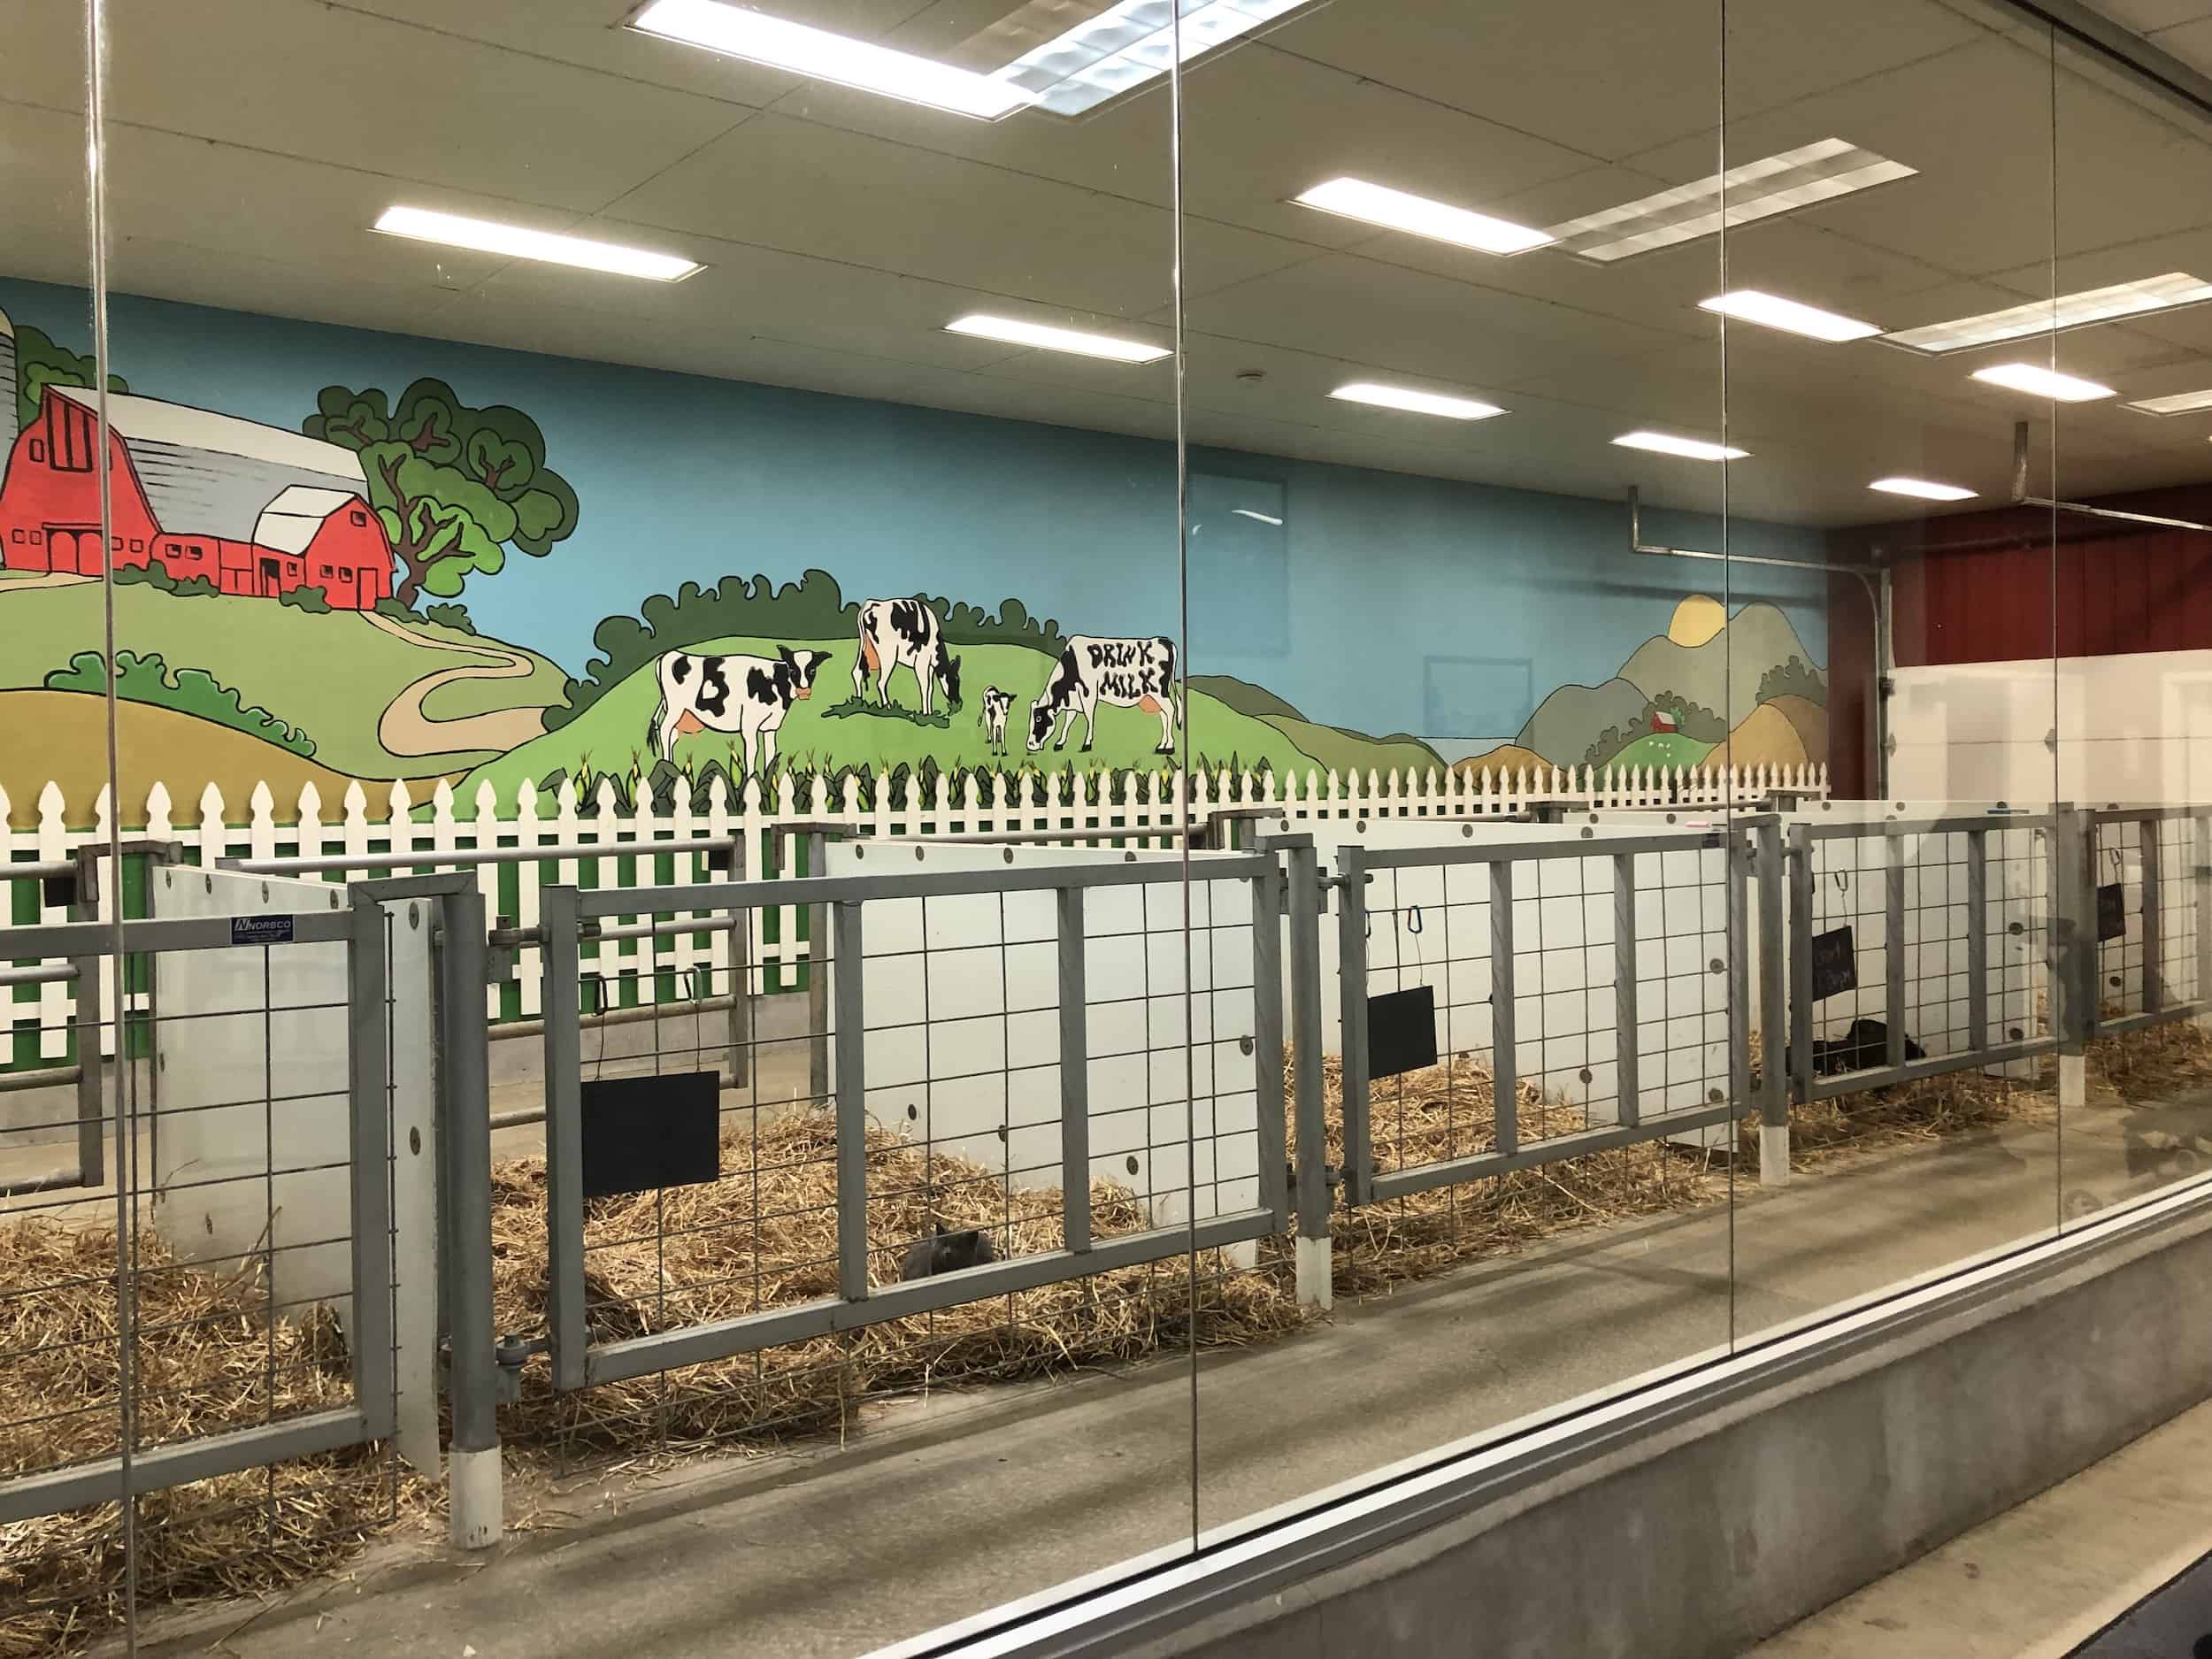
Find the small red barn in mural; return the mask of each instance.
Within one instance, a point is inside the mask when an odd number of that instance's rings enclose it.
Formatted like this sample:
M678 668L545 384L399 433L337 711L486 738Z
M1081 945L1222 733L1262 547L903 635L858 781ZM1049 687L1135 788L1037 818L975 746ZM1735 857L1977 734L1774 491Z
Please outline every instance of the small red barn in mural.
M119 567L160 562L173 579L205 578L224 593L272 597L300 587L319 588L333 607L366 610L393 593L393 557L378 519L369 507L358 456L337 445L247 420L146 397L112 394L108 397L111 480L109 562ZM37 418L18 434L0 489L0 553L10 569L96 575L104 567L96 470L97 425L91 392L49 384Z

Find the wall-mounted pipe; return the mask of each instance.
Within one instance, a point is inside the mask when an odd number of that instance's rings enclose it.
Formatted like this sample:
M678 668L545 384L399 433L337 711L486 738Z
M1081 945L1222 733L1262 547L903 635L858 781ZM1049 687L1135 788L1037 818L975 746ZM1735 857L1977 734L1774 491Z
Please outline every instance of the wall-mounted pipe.
M1742 564L1852 576L1861 584L1872 611L1874 669L1872 753L1870 772L1874 798L1886 798L1888 792L1889 744L1887 703L1893 688L1891 672L1892 580L1888 567L1691 549L1644 542L1641 533L1639 488L1632 485L1627 491L1631 550L1637 555Z
M2193 520L2131 511L2032 495L2028 492L2030 423L2024 419L2015 422L2014 429L2012 504L2044 508L2105 519L2161 527L2212 534L2212 525Z

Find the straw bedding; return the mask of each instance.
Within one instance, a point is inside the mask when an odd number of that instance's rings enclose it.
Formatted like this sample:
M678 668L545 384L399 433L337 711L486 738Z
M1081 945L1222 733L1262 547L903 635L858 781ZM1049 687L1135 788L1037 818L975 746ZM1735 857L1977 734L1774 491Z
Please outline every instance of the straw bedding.
M509 1455L546 1462L592 1449L664 1455L714 1443L760 1446L849 1430L862 1402L914 1388L1037 1377L1153 1356L1195 1337L1209 1348L1264 1341L1302 1322L1283 1249L1263 1242L1257 1269L1232 1272L1218 1258L1130 1268L571 1396L552 1394L541 1363L526 1369L522 1401L502 1414ZM747 1173L706 1186L593 1203L587 1219L587 1315L597 1339L615 1339L833 1295L835 1285L833 1121L810 1113L774 1121L726 1144L726 1165ZM434 1515L439 1494L377 1450L311 1458L154 1495L141 1503L141 1605L200 1594L265 1594L303 1580L401 1519ZM1648 1142L1337 1214L1335 1279L1340 1294L1367 1294L1586 1225L1691 1209L1724 1197L1726 1181L1714 1156ZM257 1274L225 1276L173 1263L150 1227L141 1233L140 1360L148 1436L196 1436L344 1402L349 1386L342 1339L327 1313L269 1325ZM0 1477L112 1452L116 1323L112 1230L0 1219ZM987 1229L1001 1259L1062 1245L1057 1189L1007 1189L993 1171L872 1128L869 1140L871 1278L895 1281L904 1247L937 1226ZM111 1506L0 1528L0 1659L79 1647L119 1620L122 1578L119 1516ZM1947 1137L2052 1110L2047 1075L2025 1084L1957 1073L1793 1111L1793 1164L1809 1167L1890 1145ZM1376 1087L1371 1128L1379 1168L1464 1155L1494 1145L1492 1079L1479 1061L1463 1056ZM495 1299L501 1330L540 1330L545 1308L543 1164L530 1158L495 1170ZM2199 1086L2212 1074L2212 1037L2179 1023L2092 1045L2093 1105ZM1585 1127L1581 1109L1544 1100L1525 1081L1517 1102L1523 1142ZM1090 1193L1095 1235L1104 1239L1148 1224L1134 1193L1102 1180ZM1331 1164L1342 1165L1340 1072L1329 1060L1324 1079ZM1756 1119L1743 1125L1740 1148L1755 1151ZM97 1408L54 1419L66 1404Z

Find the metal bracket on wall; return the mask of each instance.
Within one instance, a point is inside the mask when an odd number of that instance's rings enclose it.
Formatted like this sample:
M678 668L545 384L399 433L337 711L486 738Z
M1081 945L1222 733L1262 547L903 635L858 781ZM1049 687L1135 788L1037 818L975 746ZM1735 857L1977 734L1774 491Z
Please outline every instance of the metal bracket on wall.
M2154 515L2032 495L2028 493L2030 422L2024 419L2015 422L2011 504L2045 508L2079 515L2167 528L2212 534L2212 525L2188 519Z

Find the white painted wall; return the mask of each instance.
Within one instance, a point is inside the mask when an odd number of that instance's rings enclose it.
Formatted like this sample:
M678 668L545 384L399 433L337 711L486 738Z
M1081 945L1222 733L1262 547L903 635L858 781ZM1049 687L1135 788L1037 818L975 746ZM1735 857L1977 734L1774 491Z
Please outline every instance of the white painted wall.
M1898 741L1891 769L1892 791L1908 797L1998 800L2032 806L2060 801L2174 803L2212 800L2212 651L2197 650L1899 669L1890 723Z

